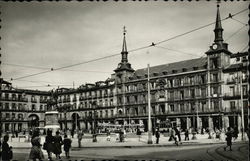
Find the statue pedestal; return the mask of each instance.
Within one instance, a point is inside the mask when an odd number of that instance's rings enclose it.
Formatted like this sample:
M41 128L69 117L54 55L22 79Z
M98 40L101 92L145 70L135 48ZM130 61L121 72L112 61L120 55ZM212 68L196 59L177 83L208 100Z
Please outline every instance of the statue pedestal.
M44 127L47 132L47 129L51 129L54 134L58 129L59 131L60 127L58 121L58 113L59 115L58 111L47 111L49 112L45 112L45 127Z

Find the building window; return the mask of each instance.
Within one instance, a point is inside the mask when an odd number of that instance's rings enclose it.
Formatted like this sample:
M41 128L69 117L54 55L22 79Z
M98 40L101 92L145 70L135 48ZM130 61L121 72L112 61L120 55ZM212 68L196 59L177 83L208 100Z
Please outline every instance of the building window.
M14 103L12 103L12 110L16 110L16 104Z
M43 105L40 105L40 110L43 111Z
M170 105L170 111L173 112L174 112L174 105Z
M201 75L201 83L204 84L206 83L205 80L206 82L205 75Z
M162 113L164 114L165 112L165 104L161 104L160 107Z
M32 111L35 111L35 106L36 105L32 104Z
M191 89L190 92L190 94L191 98L195 98L195 89Z
M183 112L185 112L184 104L180 104L180 110L181 114Z
M8 110L9 110L9 103L5 103L5 109Z
M211 68L214 68L212 69L217 68L218 68L218 58L215 58L211 59Z
M111 111L111 117L115 116L114 115L114 111L112 109Z
M152 106L152 114L156 114L156 111L155 106Z
M235 111L236 110L235 105L235 101L230 101L230 109L231 111Z

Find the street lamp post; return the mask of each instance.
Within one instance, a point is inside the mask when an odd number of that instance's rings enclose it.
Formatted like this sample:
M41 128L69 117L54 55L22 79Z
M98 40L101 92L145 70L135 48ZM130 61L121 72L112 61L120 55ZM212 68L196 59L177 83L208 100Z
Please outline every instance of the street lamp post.
M152 144L153 143L152 140L152 130L151 115L151 110L150 95L150 86L149 71L149 63L148 65L148 144Z
M93 134L93 140L91 141L96 142L97 142L97 138L96 129L96 117L95 119L96 115L95 106L96 106L96 102L94 102L93 101L92 106L94 110L93 117L93 125L94 123L93 127L94 125Z

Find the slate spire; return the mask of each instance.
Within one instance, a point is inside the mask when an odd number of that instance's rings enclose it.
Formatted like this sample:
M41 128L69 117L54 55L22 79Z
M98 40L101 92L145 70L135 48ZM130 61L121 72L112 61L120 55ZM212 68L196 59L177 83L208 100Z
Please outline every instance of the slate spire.
M217 43L222 43L223 41L223 29L221 23L220 13L219 8L221 6L217 5L217 11L216 22L214 31L215 35L215 38L214 42Z

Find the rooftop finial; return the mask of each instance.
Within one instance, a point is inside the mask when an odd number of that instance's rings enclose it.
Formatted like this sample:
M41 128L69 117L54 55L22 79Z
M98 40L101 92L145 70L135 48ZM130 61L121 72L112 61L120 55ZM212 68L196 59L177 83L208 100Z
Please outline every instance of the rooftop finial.
M125 37L127 30L126 32L126 27L124 25L123 30L123 36L124 34L123 43L122 52L127 52L126 38Z
M125 37L127 30L126 32L126 27L124 25L123 30L123 34Z

